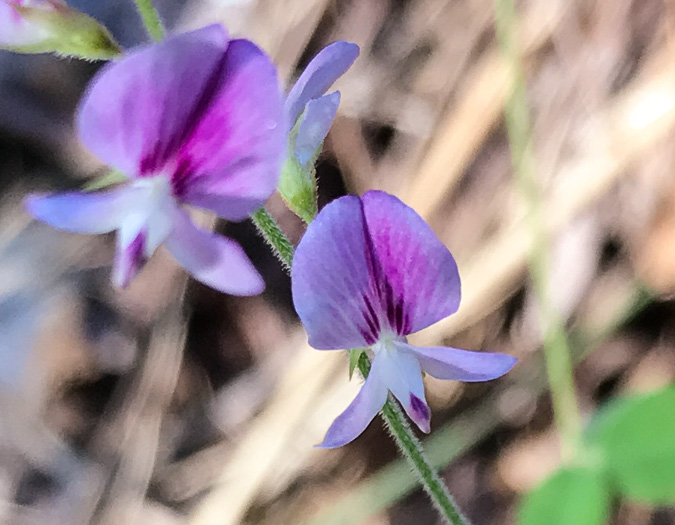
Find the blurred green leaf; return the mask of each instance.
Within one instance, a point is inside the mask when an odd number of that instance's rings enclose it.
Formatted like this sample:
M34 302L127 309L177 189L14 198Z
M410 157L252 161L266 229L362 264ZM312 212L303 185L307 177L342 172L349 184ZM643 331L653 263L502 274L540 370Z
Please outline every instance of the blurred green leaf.
M588 439L590 446L603 454L608 473L622 494L630 498L652 503L675 503L675 387L669 388L653 394L637 396L615 401L599 413L595 421L589 429Z
M610 496L607 482L600 471L588 469L583 467L572 467L561 469L525 497L519 509L518 518L518 525L603 525L607 519Z

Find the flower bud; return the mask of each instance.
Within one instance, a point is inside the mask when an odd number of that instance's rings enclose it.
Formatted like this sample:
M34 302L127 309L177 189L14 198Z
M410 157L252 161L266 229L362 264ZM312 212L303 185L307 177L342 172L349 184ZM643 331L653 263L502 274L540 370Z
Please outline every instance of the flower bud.
M0 0L0 48L23 53L37 53L54 52L61 55L78 57L88 59L108 59L120 54L120 48L108 30L94 19L77 10L70 7L58 0Z

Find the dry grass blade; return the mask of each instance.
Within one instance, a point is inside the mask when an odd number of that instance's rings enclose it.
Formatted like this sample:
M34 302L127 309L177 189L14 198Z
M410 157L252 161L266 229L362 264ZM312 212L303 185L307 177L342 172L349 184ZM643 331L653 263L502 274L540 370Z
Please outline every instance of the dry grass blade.
M315 352L305 345L295 343L299 347L292 364L263 413L255 419L238 445L230 460L225 466L214 489L197 507L190 521L191 525L208 525L216 523L223 525L235 525L241 523L245 513L266 481L272 474L281 456L287 453L289 444L311 411L337 367L343 364L343 358L336 352Z
M444 116L435 132L421 163L409 178L409 187L401 193L408 204L425 216L430 217L442 201L450 194L474 156L502 115L504 104L511 87L508 69L497 50L492 50L475 66L460 102ZM534 52L550 38L563 14L562 2L536 2L523 17L521 45L526 55Z
M586 149L581 155L572 159L560 168L557 178L559 182L552 192L546 208L549 227L553 233L561 228L595 201L603 196L639 157L672 132L675 122L675 77L671 68L662 66L672 58L665 54L654 58L643 76L635 81L620 97L610 103L588 122ZM472 261L459 265L466 270L462 274L464 288L467 292L458 313L417 334L413 339L420 344L434 344L473 324L497 309L516 288L520 277L524 274L530 239L522 225L516 224L507 228L475 255Z

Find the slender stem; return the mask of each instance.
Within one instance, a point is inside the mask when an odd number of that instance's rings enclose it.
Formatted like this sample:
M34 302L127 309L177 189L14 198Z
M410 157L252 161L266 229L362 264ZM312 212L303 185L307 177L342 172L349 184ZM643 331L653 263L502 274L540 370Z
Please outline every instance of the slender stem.
M469 521L461 512L452 496L436 471L432 466L424 453L422 444L413 433L399 405L390 397L383 407L381 413L387 428L394 439L401 453L406 457L417 473L424 489L441 515L452 525L470 525ZM360 357L358 367L364 378L369 375L371 364L367 355L363 353Z
M462 514L439 476L425 456L421 442L416 438L406 421L405 416L395 401L388 399L380 413L401 452L408 460L420 479L422 485L440 514L452 525L470 525L468 520ZM275 254L286 268L290 269L292 263L294 248L277 223L264 208L260 208L251 216L259 232L272 248ZM370 369L370 360L364 352L359 358L358 367L364 378L368 376Z
M153 5L151 0L135 0L136 5L142 19L144 25L148 33L153 40L157 42L161 41L166 36L166 32L162 22L156 9Z
M518 44L517 16L513 0L495 0L495 27L500 48L512 76L512 91L505 104L505 118L516 184L527 209L527 218L531 231L531 247L529 257L529 265L533 289L539 305L544 337L543 343L547 372L551 390L555 421L561 436L564 457L568 460L575 455L580 445L582 427L574 382L572 362L564 324L553 303L549 287L549 245L545 217L542 207L541 191L536 177L525 81Z
M252 215L252 219L258 231L272 249L275 255L279 260L287 271L290 271L292 263L294 250L293 246L281 229L273 217L268 213L263 206Z

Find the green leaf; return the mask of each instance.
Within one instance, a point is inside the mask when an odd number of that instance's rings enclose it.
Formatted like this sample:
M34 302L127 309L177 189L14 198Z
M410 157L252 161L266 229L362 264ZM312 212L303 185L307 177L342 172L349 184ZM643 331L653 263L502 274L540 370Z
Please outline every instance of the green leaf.
M365 351L365 349L350 349L349 352L349 379L351 380L354 371L358 365L359 360L361 356Z
M651 503L675 503L675 387L670 387L664 390L647 395L634 396L614 402L600 412L588 431L588 443L602 454L609 475L623 495L638 500Z
M568 467L558 471L541 485L525 497L520 506L518 514L518 525L603 525L607 520L610 497L607 483L600 471L583 467Z

